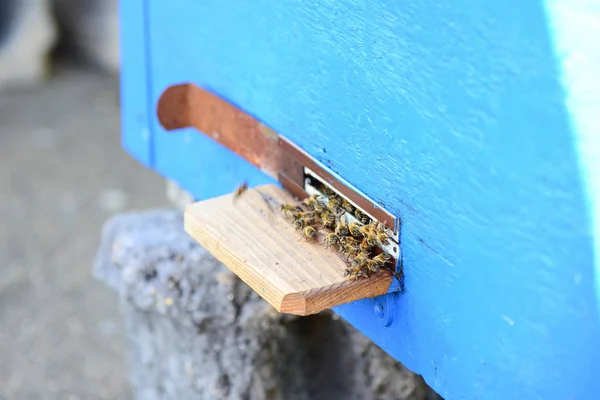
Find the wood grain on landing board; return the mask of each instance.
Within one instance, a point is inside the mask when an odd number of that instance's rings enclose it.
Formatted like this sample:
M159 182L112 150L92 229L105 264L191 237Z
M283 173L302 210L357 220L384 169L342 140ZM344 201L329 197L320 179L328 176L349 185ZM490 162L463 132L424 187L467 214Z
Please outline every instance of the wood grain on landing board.
M345 262L333 249L326 249L322 243L324 234L320 232L318 242L307 242L280 210L280 204L295 202L289 193L275 185L267 185L245 191L239 198L228 195L192 204L185 209L185 230L196 240L280 312L301 315L309 315L342 304L387 293L393 276L386 270L367 279L349 280L344 276Z

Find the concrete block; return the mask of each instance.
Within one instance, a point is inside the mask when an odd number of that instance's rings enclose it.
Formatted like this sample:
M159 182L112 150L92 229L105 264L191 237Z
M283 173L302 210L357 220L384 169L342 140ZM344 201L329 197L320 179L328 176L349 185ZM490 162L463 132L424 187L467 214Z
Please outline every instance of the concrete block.
M137 399L345 399L424 399L437 397L419 376L412 373L390 357L361 334L330 312L304 318L279 314L225 267L191 239L184 231L181 210L167 209L115 216L105 226L94 269L95 276L117 291L120 296L129 338L133 385Z

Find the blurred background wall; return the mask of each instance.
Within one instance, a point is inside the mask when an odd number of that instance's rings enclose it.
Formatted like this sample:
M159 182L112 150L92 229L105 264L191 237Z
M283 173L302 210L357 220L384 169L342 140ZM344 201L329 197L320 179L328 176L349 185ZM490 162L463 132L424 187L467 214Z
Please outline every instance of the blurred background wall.
M110 215L125 209L149 208L166 204L163 179L140 166L121 149L119 122L117 0L61 0L1 0L0 5L0 399L120 399L131 398L122 322L118 309L117 296L91 277L91 265L98 245L101 226Z

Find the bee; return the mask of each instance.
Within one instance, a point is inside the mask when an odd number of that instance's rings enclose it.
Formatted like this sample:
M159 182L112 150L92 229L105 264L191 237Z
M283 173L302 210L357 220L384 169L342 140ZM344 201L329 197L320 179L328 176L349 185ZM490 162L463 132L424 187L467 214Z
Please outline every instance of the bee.
M237 199L244 193L248 190L248 183L245 181L243 181L237 188L234 193L233 197L233 201Z
M369 257L369 253L360 251L361 252L356 255L353 261L359 262L358 263L358 265L362 267L367 265L367 264L369 260L368 255Z
M378 255L374 257L373 257L372 261L375 262L380 265L383 265L389 261L391 257L388 255L384 253L382 253Z
M341 244L338 249L339 253L346 254L348 253L349 249L349 247L347 245L343 244Z
M339 252L347 256L347 260L352 256L360 252L360 248L358 248L358 246L346 244L343 244L339 246Z
M361 278L362 277L367 277L368 275L366 271L362 268L349 268L345 274L345 275L349 275L349 279L353 280L357 280Z
M307 212L301 211L297 211L291 214L291 221L294 222L295 222L303 218L310 219L314 219L314 212Z
M344 199L342 199L342 208L343 208L348 212L353 213L355 210L354 206L346 200Z
M333 227L335 223L336 219L334 215L329 212L325 212L321 214L321 222L323 226L328 227Z
M322 185L320 187L322 193L323 193L327 196L336 196L334 191L330 188L328 186Z
M313 211L320 212L324 211L326 208L325 204L322 201L318 200L319 196L318 194L313 194L308 198L303 201L304 204L308 206L309 209Z
M366 237L359 245L361 252L366 252L366 253L370 252L370 250L375 246L370 244L368 239Z
M337 218L340 218L345 212L345 210L339 206L333 205L330 202L327 207L328 211L332 214Z
M363 276L368 276L368 273L365 272L363 268L347 268L345 271L344 276L348 276L349 274L349 278L352 279L356 280Z
M304 211L300 206L292 204L282 204L280 210L284 212L302 212Z
M365 224L369 224L371 223L371 219L365 214L364 213L357 209L354 214L357 219L362 223Z
M339 221L339 222L336 227L335 232L338 236L347 236L349 233L348 226L346 222L344 221Z
M365 236L370 233L374 231L375 231L375 225L371 223L370 224L364 225L360 227L360 231L363 236Z
M339 237L334 233L329 233L324 240L325 247L327 248L331 246L337 246L339 243Z
M388 239L389 239L389 236L384 232L380 231L376 231L375 234L380 243L381 243L384 245L389 245L390 243Z
M295 221L296 230L310 226L316 222L316 219L313 217L301 217Z
M379 222L378 221L375 225L374 229L381 232L385 232L386 226L383 224Z
M328 205L331 207L341 207L342 205L342 198L334 194L328 198Z
M364 234L364 238L363 242L365 242L371 247L372 247L376 246L378 237L374 232L370 231L369 231Z
M308 241L312 241L315 240L317 233L316 229L310 225L305 227L303 233L302 238L305 238L307 242Z
M369 273L368 269L364 268L362 268L355 272L354 279L356 280L360 279L362 277L369 277Z
M353 222L349 224L348 228L349 232L352 236L359 237L363 236L362 231L361 233L360 227L357 223Z
M359 240L356 239L350 236L341 236L339 239L340 243L350 245L357 245L360 243ZM339 237L339 234L338 235Z
M380 265L378 262L374 261L371 259L372 260L367 260L367 267L371 272L378 273L380 270Z

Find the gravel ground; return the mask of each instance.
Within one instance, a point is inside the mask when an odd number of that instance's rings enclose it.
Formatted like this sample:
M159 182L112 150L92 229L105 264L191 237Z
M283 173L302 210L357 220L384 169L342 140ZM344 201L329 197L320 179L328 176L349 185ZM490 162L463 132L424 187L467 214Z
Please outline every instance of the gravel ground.
M122 322L119 314L116 294L91 278L91 265L98 243L101 226L111 214L125 210L150 208L167 204L163 180L157 175L143 168L121 149L119 134L118 84L116 79L73 68L61 68L49 83L33 91L0 95L0 399L131 399Z

